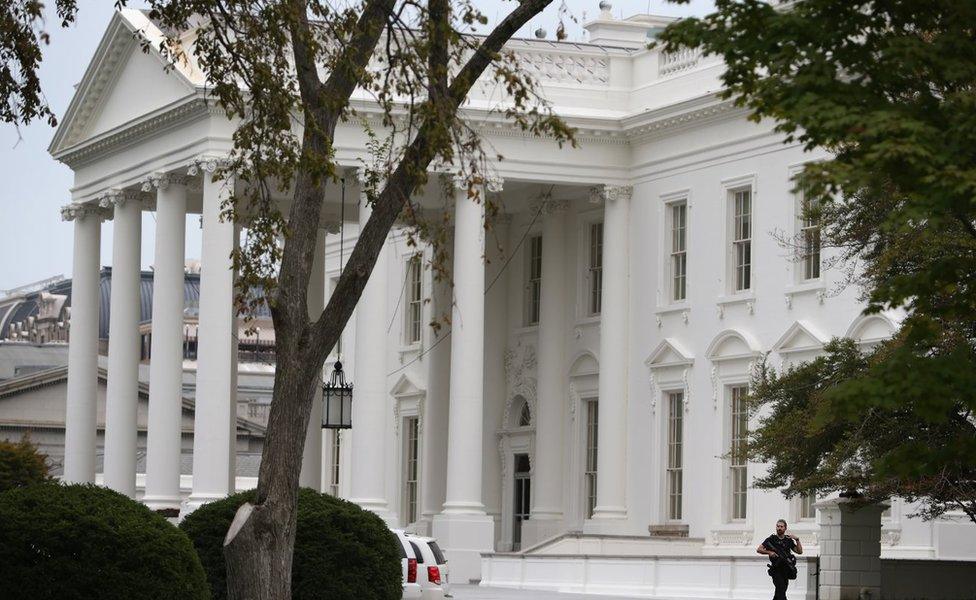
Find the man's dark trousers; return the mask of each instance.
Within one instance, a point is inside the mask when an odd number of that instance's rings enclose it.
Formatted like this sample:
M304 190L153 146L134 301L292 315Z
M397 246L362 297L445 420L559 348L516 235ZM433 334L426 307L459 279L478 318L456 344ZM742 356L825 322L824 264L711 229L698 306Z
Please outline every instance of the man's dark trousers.
M786 575L782 569L776 568L774 567L770 574L772 578L775 590L773 600L787 600L786 593L789 582Z

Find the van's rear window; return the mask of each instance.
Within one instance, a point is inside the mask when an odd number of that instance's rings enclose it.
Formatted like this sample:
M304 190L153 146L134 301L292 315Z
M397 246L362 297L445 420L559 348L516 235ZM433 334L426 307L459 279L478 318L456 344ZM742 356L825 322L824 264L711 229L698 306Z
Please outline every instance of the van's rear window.
M438 564L446 564L447 561L438 545L435 541L429 542L429 546Z

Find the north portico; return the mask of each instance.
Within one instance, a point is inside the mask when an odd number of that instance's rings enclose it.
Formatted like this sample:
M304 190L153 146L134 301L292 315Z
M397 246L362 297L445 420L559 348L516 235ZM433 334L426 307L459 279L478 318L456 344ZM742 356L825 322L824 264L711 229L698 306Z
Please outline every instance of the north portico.
M617 21L607 9L588 26L589 44L514 39L509 45L576 133L580 148L563 147L524 133L489 110L503 99L489 77L478 84L464 110L502 160L493 164L481 190L503 208L485 229L484 208L450 169L438 170L412 200L425 213L448 216L452 285L434 280L428 267L430 248L408 246L403 228L394 227L325 376L339 356L355 384L352 431L322 433L319 405L306 438L301 484L340 495L378 513L388 524L435 535L450 555L452 578L552 589L673 591L686 569L715 566L700 593L757 593L746 558L778 518L784 516L814 554L819 530L812 504L749 488L749 478L764 467L722 458L750 426L740 404L754 364L767 351L781 364L813 358L831 337L849 335L868 347L896 331L898 314L863 315L856 289L836 286L842 275L820 270L821 254L793 261L768 233L776 229L803 232L790 178L804 163L827 155L784 144L769 124L748 122L743 111L717 98L722 64L691 52L670 56L644 46L665 19L643 15ZM230 151L235 124L208 97L203 74L190 63L167 70L158 54L142 51L138 37L158 42L161 34L142 11L126 9L115 14L49 149L74 171L75 182L62 216L75 224L68 375L65 480L95 481L99 267L112 266L104 483L157 509L190 510L233 491L239 317L235 312L232 252L248 229L246 209L237 223L219 218L221 203L250 184L220 168ZM360 125L350 121L337 129L336 155L344 181L327 188L309 296L310 313L321 310L369 212L359 174L370 141ZM202 243L192 489L180 488L184 246L188 215L199 215ZM896 500L882 523L883 553L906 558L974 558L965 541L973 528L951 519L928 523L908 518L911 508ZM142 213L155 213L148 441L144 489L135 485ZM644 583L558 583L593 555L607 557L603 565L645 577ZM365 93L352 97L362 115L378 114ZM113 228L111 255L99 252L102 226ZM657 556L653 571L634 557ZM287 207L288 189L280 188L274 198ZM427 325L445 315L446 328Z

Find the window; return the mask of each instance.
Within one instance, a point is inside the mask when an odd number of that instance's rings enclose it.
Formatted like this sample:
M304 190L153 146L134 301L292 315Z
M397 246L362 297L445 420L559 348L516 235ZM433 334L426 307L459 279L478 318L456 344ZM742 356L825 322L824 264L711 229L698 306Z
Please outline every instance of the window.
M585 485L586 518L592 518L597 501L597 462L598 440L598 401L595 399L585 400L586 424L586 450L584 479Z
M672 203L668 205L670 216L670 239L671 243L670 258L670 301L675 302L685 301L686 296L687 259L686 248L687 210L686 201Z
M733 291L738 292L751 289L751 246L752 228L751 224L752 210L752 192L749 188L736 190L732 192L733 217L732 222L732 244L733 262L732 267Z
M819 200L814 198L807 198L801 191L800 200L800 252L801 276L804 281L819 279L821 266L821 225Z
M589 279L589 295L588 306L590 315L597 315L601 313L602 297L602 265L603 243L603 222L589 224L589 265L588 269Z
M749 389L745 386L734 386L730 388L731 400L731 453L730 468L731 490L731 520L742 520L746 518L747 498L747 463L745 453L748 431L748 411L745 400Z
M412 344L420 342L422 330L422 310L423 300L422 277L422 267L420 255L415 255L407 262L407 297L405 321L406 325L405 332L405 343Z
M329 476L329 486L328 493L335 497L339 496L341 438L339 430L333 430L330 451Z
M813 493L806 493L799 496L799 520L811 520L816 518L816 510L814 506L816 499L816 495Z
M526 270L527 278L525 304L525 326L538 324L541 305L541 281L542 259L542 237L537 235L529 239Z
M519 427L526 427L531 425L531 413L530 408L527 402L524 402L522 405L519 417Z
M341 333L329 357L342 357L342 335ZM336 277L330 277L329 282L329 298L326 299L326 305L334 292L338 284L339 278L338 276Z
M682 456L683 434L683 407L684 403L683 392L673 392L668 394L668 426L667 441L668 449L666 490L667 488L667 519L672 520L680 520L682 516Z
M406 433L404 492L404 517L407 525L417 521L419 471L418 467L419 449L419 420L416 416L405 419L405 435Z

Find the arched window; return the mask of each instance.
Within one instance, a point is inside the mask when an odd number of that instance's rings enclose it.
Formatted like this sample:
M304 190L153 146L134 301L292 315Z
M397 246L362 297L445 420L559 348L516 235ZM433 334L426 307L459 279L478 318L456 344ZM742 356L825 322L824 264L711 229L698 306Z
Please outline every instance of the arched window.
M520 427L525 427L531 425L531 414L528 402L523 400L519 417L519 421L518 423Z

